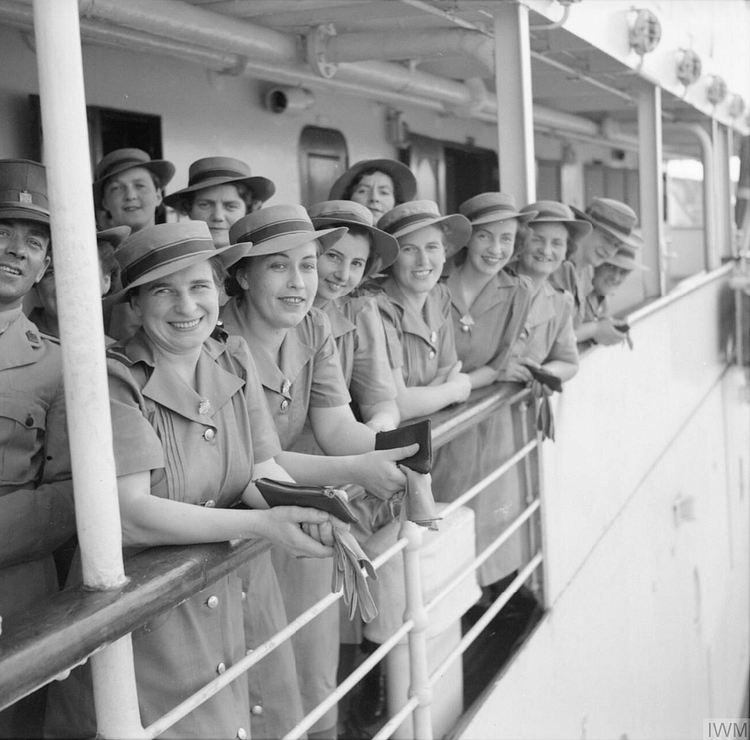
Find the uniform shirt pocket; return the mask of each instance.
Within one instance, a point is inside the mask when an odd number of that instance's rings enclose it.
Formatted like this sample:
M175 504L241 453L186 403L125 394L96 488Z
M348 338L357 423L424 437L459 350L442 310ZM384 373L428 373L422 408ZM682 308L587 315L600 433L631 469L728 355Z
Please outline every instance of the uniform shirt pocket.
M43 464L43 446L46 423L46 409L39 398L17 394L11 397L6 395L0 396L0 481L1 485L34 486Z

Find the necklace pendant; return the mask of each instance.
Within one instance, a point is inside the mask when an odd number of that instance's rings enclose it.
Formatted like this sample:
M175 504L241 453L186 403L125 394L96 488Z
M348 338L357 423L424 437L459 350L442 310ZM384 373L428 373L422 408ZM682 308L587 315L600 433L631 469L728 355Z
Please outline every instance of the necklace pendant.
M209 415L212 411L212 407L209 399L204 397L200 399L198 406L198 413L201 415Z

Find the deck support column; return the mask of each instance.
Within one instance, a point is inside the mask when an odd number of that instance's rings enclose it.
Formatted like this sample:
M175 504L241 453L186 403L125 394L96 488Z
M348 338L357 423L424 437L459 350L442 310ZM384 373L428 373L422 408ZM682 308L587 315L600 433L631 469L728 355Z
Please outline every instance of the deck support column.
M532 93L528 7L519 3L499 3L497 8L493 10L494 22L495 76L496 83L498 150L500 189L516 196L519 207L536 201L536 178L534 144Z
M645 243L642 256L644 264L650 271L641 273L646 297L657 297L667 292L666 280L668 267L664 239L663 172L661 88L644 80L633 79L637 89L639 153L640 211L640 222Z
M712 133L714 160L714 175L715 197L714 202L717 210L715 216L715 251L711 256L711 262L707 265L708 269L715 269L720 267L722 258L733 256L733 242L730 163L731 150L730 146L731 138L731 129L713 119L712 124ZM704 188L708 185L704 181Z
M120 588L126 581L122 557L121 530L109 408L94 210L92 201L90 161L77 0L33 0L34 22L44 140L44 156L47 167L56 286L61 334L67 419L75 492L76 516L85 584L92 589ZM95 678L107 676L107 681L95 680L95 695L99 736L108 737L142 737L132 658L132 648L129 635L91 658Z

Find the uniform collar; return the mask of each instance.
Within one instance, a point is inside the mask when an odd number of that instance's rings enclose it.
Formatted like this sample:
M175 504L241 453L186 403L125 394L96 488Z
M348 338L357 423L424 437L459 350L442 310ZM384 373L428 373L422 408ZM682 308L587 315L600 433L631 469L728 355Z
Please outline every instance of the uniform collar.
M452 304L461 315L470 314L475 317L490 310L495 306L508 300L507 290L517 288L518 282L502 270L492 277L479 293L471 308L467 310L459 278L458 268L454 266L449 273L445 283L449 290Z
M334 300L330 300L320 309L328 317L331 325L332 335L335 340L353 331L356 331L356 325L347 318L342 311L340 305Z
M37 328L23 313L20 312L0 337L0 341L5 347L0 353L0 370L32 364L39 359L43 345L42 339Z
M440 309L439 303L435 294L439 288L439 284L427 296L422 312L417 313L408 302L400 288L393 277L389 277L382 285L383 289L394 304L400 307L403 312L401 323L401 327L404 332L419 336L435 347L437 340L437 333L446 320Z
M556 302L549 299L553 296L560 293L546 280L532 301L527 318L527 327L533 327L547 322L555 316L557 312Z
M151 343L144 331L141 327L124 346L126 355L134 362L144 363L152 369L149 377L142 389L143 395L193 421L206 425L213 425L212 417L220 409L244 386L244 380L220 366L216 361L226 350L226 346L222 343L210 338L203 344L197 367L197 391L178 381L157 362ZM200 409L207 411L201 415Z

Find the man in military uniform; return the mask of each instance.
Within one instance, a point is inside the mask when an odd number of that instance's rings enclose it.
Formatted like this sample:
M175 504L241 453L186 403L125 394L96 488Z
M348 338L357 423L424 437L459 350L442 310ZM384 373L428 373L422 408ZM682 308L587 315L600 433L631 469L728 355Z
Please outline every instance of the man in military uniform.
M7 619L59 589L52 551L75 532L73 497L65 419L61 351L56 339L41 333L22 311L22 299L42 277L50 261L50 228L45 169L41 164L25 160L0 160L0 616ZM39 691L0 713L0 737L40 736L41 727L33 724L44 717Z

